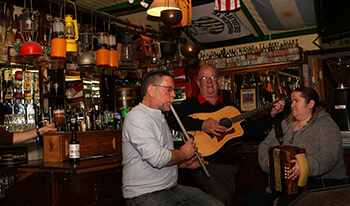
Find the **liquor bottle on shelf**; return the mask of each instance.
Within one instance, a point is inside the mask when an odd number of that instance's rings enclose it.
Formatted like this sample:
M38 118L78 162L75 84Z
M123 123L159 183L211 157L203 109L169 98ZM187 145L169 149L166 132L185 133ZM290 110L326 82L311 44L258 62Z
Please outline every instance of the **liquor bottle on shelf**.
M77 120L73 112L73 110L71 110L70 124L71 128L72 136L70 141L69 142L69 161L73 163L79 162L80 160L80 143L78 139L77 140L76 130Z
M90 109L88 106L86 109L85 107L84 118L86 129L86 131L90 131L92 130L91 126L92 128L91 120L91 116L90 118L91 112L90 114Z
M44 82L43 90L43 94L45 94L49 95L51 92L52 84L51 77L47 69L43 71L47 73L44 73L48 75L44 75L44 79L43 84Z
M74 108L74 113L76 120L76 131L83 131L81 127L81 120L82 122L81 117L79 113L79 109Z
M36 72L34 73L33 74L33 81L34 85L33 87L34 99L38 99L36 100L40 99L40 93L39 78L39 74L40 73Z
M3 80L2 85L4 88L8 88L12 86L12 68L10 67L3 67L2 72Z
M23 76L23 72L20 70L19 70L15 72L15 80L13 84L14 96L14 102L15 100L14 109L14 114L25 114L24 102L23 95L22 84Z
M6 107L8 113L9 112L10 114L14 114L13 107L13 99L12 98L10 99L6 99L5 97L5 102L4 106Z
M108 105L106 105L106 110L104 112L104 127L107 131L108 130L114 129L114 113L108 110L109 106L108 108Z
M32 90L33 92L32 87L33 84L32 79L32 73L27 72L25 73L24 84L24 89L25 93L31 93L32 95Z
M92 105L91 109L90 109L91 111L89 116L90 118L91 125L91 129L92 131L96 130L96 110L95 105Z
M95 119L96 125L96 130L102 130L104 129L103 124L103 114L101 104L101 102L98 103L98 108L96 112L96 121Z
M68 84L68 88L66 90L66 101L69 105L73 102L74 98L74 90L71 86L70 88L70 84Z
M52 88L52 94L57 95L55 96L59 95L60 82L59 81L57 75L57 70L55 70L54 81L53 79Z
M23 104L22 99L17 99L17 97L13 106L14 114L24 114L26 113L25 108Z
M110 89L108 85L108 81L107 77L104 77L105 89L104 93L105 95L104 96L106 97L110 97Z

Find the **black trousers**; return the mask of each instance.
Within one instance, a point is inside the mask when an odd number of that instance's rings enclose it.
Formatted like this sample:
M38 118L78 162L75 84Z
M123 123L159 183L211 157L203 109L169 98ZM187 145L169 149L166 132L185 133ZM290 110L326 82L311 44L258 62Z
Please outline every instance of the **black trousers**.
M301 194L290 195L286 195L281 193L276 192L268 193L267 190L269 186L268 182L269 180L267 173L245 196L245 206L268 206L273 205L274 200L279 197L278 206L284 206L288 205ZM308 178L308 190L335 186L340 185L347 184L347 179L328 179L312 178Z

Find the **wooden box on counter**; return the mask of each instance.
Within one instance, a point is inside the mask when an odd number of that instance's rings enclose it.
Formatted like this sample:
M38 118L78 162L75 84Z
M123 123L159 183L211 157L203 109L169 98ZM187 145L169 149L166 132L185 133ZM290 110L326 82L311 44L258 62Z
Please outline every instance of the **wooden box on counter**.
M121 141L121 130L100 130L96 131L77 132L77 138L80 142L80 158L86 158L98 156L102 156L116 154L121 154L122 150ZM43 141L44 141L43 147L44 155L44 162L61 162L69 159L68 153L69 149L69 142L71 138L71 132L57 132L44 135Z

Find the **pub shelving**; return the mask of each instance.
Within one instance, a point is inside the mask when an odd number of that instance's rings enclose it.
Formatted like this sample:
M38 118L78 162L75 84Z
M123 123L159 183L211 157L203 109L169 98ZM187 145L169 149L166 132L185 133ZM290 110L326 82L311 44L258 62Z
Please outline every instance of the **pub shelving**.
M274 100L278 97L289 95L292 89L299 86L303 84L302 70L302 61L298 61L294 62L287 62L273 63L261 65L246 66L237 68L233 68L219 69L219 75L231 82L230 83L230 87L225 87L226 90L230 91L231 97L234 102L242 108L241 101L241 90L248 88L254 88L257 96L257 101L255 106L259 107L265 103L268 103ZM262 94L262 92L266 92L270 93L270 99L265 99ZM295 85L285 85L291 82Z

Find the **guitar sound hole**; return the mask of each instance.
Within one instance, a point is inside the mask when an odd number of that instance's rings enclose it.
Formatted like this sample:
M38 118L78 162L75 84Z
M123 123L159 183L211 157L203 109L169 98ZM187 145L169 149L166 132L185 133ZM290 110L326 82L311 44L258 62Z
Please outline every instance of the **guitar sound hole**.
M222 118L219 122L219 124L226 127L227 128L228 128L232 127L233 123L232 122L229 118Z

